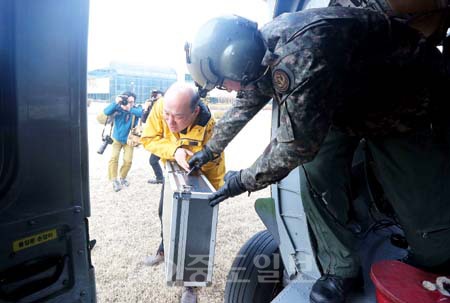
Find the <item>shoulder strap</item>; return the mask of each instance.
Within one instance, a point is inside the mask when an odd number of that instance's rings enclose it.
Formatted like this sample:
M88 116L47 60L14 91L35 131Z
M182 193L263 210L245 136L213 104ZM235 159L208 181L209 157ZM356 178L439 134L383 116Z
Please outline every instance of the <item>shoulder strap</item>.
M111 136L112 135L112 131L114 123L114 116L107 116L107 120L106 118L105 122L102 132L102 138L103 138L106 127L108 123L108 121L111 117L111 123L109 135Z
M131 133L134 127L135 120L136 116L130 113L132 116L132 121L129 133Z

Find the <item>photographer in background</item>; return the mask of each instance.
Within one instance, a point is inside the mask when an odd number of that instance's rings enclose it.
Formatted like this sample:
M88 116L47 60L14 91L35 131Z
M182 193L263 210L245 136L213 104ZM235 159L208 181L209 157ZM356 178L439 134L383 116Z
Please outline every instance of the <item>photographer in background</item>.
M149 163L153 170L155 178L149 179L148 182L150 184L162 184L164 180L163 172L159 162L160 158L156 155L152 153L149 159ZM150 98L145 101L143 109L144 109L142 117L142 122L145 123L155 103L158 99L162 97L162 93L157 90L152 90Z
M131 167L134 147L127 144L127 139L131 129L137 125L140 117L142 116L142 108L134 106L136 97L135 93L129 92L124 92L123 94L116 97L115 101L104 109L105 115L109 116L113 115L113 130L112 137L113 141L112 146L112 153L108 168L109 180L112 182L114 191L117 192L121 190L123 186L129 186L129 183L126 179L128 173ZM123 163L120 169L120 179L117 179L118 171L118 163L120 152L123 147L124 152L123 155Z

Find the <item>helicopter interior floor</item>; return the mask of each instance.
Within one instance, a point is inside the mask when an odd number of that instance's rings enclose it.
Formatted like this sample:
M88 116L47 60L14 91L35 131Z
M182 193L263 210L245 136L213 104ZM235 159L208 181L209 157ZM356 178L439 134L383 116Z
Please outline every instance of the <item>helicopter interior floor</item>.
M387 226L382 228L376 228L369 231L361 241L360 246L360 252L361 260L364 260L362 267L364 282L364 289L352 292L347 299L346 303L376 303L375 292L375 288L370 278L370 269L372 264L380 260L399 259L406 255L406 250L397 247L391 244L391 234L401 234L401 230L394 226ZM310 290L314 281L309 280L308 282L297 280L290 283L271 303L309 302L309 296Z

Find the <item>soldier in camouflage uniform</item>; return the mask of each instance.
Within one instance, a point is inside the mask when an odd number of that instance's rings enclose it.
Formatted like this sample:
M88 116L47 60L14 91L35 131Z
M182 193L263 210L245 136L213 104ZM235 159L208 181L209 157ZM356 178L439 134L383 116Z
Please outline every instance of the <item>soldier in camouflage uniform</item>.
M239 91L235 103L216 126L213 136L204 149L193 156L189 165L202 165L215 158L254 115L273 98L278 103L280 123L277 132L263 153L250 167L237 172L228 172L225 177L226 183L210 199L212 205L247 191L255 191L281 180L300 164L304 166L304 174L301 179L301 193L305 211L314 236L317 241L317 254L324 276L314 284L310 297L312 302L344 302L346 294L356 279L361 264L356 253L354 234L345 226L349 223L350 197L350 169L354 152L361 138L365 138L379 170L380 181L404 229L414 261L421 266L438 267L448 264L450 256L450 244L447 240L450 236L450 161L448 111L443 89L449 85L441 53L417 31L380 13L371 10L339 7L329 7L281 15L258 31L254 23L238 16L216 18L207 23L198 34L191 47L186 47L188 68L203 93L217 86Z

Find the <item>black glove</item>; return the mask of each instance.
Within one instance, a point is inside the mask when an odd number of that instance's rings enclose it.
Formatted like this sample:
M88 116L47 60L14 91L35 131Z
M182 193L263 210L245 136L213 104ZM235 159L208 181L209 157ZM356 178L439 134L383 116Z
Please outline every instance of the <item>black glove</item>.
M217 155L215 156L213 152L206 146L202 149L202 150L196 153L189 159L188 163L190 167L191 168L196 167L194 168L198 169L205 164L213 160L219 156Z
M209 204L212 208L219 203L230 197L233 197L242 194L247 190L241 181L241 171L230 171L226 173L224 178L225 184L209 197Z

